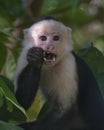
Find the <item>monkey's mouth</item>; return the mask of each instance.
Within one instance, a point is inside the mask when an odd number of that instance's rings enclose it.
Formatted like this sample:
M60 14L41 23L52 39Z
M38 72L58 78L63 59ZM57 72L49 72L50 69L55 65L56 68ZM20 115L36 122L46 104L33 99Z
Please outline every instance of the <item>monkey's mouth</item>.
M46 63L53 63L56 59L56 54L49 52L44 52L43 58Z

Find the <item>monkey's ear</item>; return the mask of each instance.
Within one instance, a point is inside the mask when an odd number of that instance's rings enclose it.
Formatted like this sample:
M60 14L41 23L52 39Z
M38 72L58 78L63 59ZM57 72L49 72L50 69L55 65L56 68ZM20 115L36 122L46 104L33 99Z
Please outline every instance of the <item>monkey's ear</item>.
M27 45L28 41L29 29L27 28L28 29L24 29L23 32L24 35L23 46Z
M66 29L67 27L68 32L72 32L72 29L71 28L67 26Z
M70 37L68 38L71 38L71 34L72 30L70 27L66 26L68 36Z
M70 43L69 46L70 51L74 50L73 49L73 44L72 35L71 31L72 33L72 29L71 28L66 26L68 37L68 42Z

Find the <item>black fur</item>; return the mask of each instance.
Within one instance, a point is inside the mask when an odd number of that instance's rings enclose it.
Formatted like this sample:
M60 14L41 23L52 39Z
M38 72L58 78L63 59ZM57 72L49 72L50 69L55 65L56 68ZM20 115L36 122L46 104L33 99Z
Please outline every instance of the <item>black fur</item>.
M58 21L58 20L51 16L44 16L46 17L42 17L36 21L36 23L40 22L44 20L48 20L47 21L51 20Z
M32 103L36 94L39 84L41 69L41 68L43 61L43 52L41 48L33 47L34 48L30 48L30 50L29 50L27 55L27 59L29 63L22 71L19 76L17 83L18 88L15 95L16 95L16 97L20 104L26 109L28 109Z
M87 123L89 127L90 128L92 129L90 130L97 130L95 129L103 130L104 128L104 100L101 94L99 87L95 78L92 72L86 63L74 53L73 53L76 60L78 73L79 81L79 89L78 102L79 110L81 114Z
M97 83L95 78L92 73L87 64L74 53L73 54L74 56L77 64L77 68L79 79L79 85L78 83L79 89L78 98L77 103L78 101L78 107L80 115L82 116L86 123L88 128L89 129L85 128L87 130L104 130L104 101L102 97ZM18 88L19 86L17 93L16 93L18 101L26 108L30 107L29 106L32 102L35 96L39 83L40 70L37 70L31 71L31 66L28 65L24 70L19 78L18 83ZM25 130L46 130L44 129L53 130L64 130L64 127L70 122L71 116L71 114L74 112L70 110L70 112L65 115L57 120L55 117L55 113L58 113L58 111L53 109L53 110L46 114L45 117L40 120L36 122L28 123L20 125L23 128L25 128ZM69 130L69 128L65 128L65 130ZM23 98L19 99L21 95L21 97ZM28 77L25 75L29 75ZM21 94L18 94L19 93Z

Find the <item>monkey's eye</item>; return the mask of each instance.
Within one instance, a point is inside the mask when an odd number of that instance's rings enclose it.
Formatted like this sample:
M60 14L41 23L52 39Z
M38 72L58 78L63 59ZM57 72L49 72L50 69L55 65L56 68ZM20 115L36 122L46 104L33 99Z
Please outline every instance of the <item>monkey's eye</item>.
M41 39L41 41L46 41L47 39L47 37L43 35L38 38Z
M54 41L57 41L61 38L57 35L55 35L53 38Z

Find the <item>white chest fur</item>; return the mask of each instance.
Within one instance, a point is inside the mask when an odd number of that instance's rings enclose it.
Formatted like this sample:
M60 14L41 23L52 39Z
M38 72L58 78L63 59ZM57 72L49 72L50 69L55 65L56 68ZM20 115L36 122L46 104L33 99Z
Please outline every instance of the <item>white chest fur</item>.
M65 111L70 108L72 104L76 101L77 92L78 88L77 84L77 80L76 67L75 60L72 54L69 55L69 56L62 61L62 63L58 64L53 67L49 67L45 68L43 67L41 76L41 80L40 85L43 92L43 93L47 99L50 99L50 103L53 103L54 105L54 102L60 104L61 109L64 111Z

